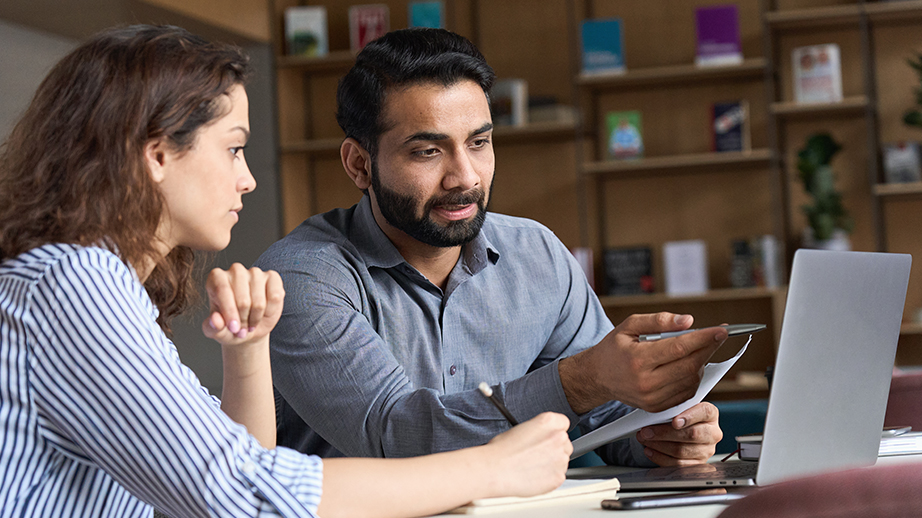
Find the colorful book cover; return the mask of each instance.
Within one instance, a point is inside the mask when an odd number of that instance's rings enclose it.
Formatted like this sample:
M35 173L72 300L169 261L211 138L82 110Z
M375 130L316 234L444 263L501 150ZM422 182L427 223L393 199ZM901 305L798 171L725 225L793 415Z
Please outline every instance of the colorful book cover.
M644 246L637 247L608 248L604 251L603 258L605 273L606 291L608 295L631 295L654 293L654 279L652 273L652 251L650 247Z
M712 133L713 151L719 152L738 151L745 151L750 149L748 122L748 103L744 100L739 101L714 103L712 110Z
M298 6L285 9L285 30L288 55L299 55L316 57L328 55L328 42L326 8L321 6Z
M700 66L719 66L739 64L743 62L739 28L738 7L734 4L700 7L696 8L696 25L697 33L696 64Z
M353 52L358 52L369 42L382 36L389 31L389 10L387 5L383 4L352 5L349 9L350 41L350 46Z
M408 27L440 28L444 28L444 1L413 1L408 4Z
M619 17L610 19L598 19L584 20L581 24L581 40L582 74L616 73L624 72L625 66L623 44L622 21Z
M840 51L837 44L822 44L795 48L792 53L792 58L795 100L800 103L831 103L841 101L843 97L841 72Z
M640 111L624 111L620 112L610 112L606 116L608 154L611 159L629 159L642 157L644 151L642 135L641 116Z

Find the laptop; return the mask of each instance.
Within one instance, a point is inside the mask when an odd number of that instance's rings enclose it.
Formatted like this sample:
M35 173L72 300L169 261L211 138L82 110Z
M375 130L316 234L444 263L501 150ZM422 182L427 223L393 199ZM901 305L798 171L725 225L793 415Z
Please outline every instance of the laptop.
M903 254L801 250L795 253L775 365L759 462L716 463L680 468L655 468L618 475L622 491L635 491L765 485L822 472L872 465L876 463L910 272L911 256Z

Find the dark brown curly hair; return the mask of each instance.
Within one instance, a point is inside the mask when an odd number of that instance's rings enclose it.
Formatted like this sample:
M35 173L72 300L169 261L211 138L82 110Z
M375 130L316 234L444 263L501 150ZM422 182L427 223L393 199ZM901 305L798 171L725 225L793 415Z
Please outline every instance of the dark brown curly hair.
M9 258L48 243L108 246L130 265L156 264L144 285L160 312L158 323L167 331L170 319L187 307L197 294L192 284L193 251L186 247L175 247L165 259L157 254L157 230L165 205L144 161L142 148L151 140L162 139L180 152L192 147L199 129L223 115L220 97L237 84L244 84L249 71L248 58L235 46L210 43L180 28L167 26L133 26L103 31L63 58L42 82L31 103L0 150L0 259Z

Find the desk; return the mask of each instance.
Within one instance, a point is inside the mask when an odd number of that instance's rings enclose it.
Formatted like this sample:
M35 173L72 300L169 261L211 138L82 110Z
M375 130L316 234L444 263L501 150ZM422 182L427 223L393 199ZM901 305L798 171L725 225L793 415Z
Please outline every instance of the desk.
M606 511L601 509L600 504L601 499L597 496L590 495L583 497L569 499L565 502L529 507L520 507L506 511L493 512L480 516L490 516L500 518L661 518L715 518L727 507L720 504L631 511ZM611 466L577 468L569 471L568 475L582 475L591 474L606 478L635 469ZM916 462L922 463L922 455L907 455L903 456L880 457L876 465L890 465L899 463ZM640 493L619 492L619 495L636 495ZM714 456L711 461L718 460L726 455Z

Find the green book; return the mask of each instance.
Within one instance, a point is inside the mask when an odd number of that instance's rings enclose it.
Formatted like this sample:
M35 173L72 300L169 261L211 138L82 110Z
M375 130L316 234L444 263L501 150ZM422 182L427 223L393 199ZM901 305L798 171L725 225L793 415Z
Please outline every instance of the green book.
M642 136L641 115L639 111L621 111L619 112L610 112L606 115L607 139L607 150L609 158L616 159L629 159L642 157L644 149Z

